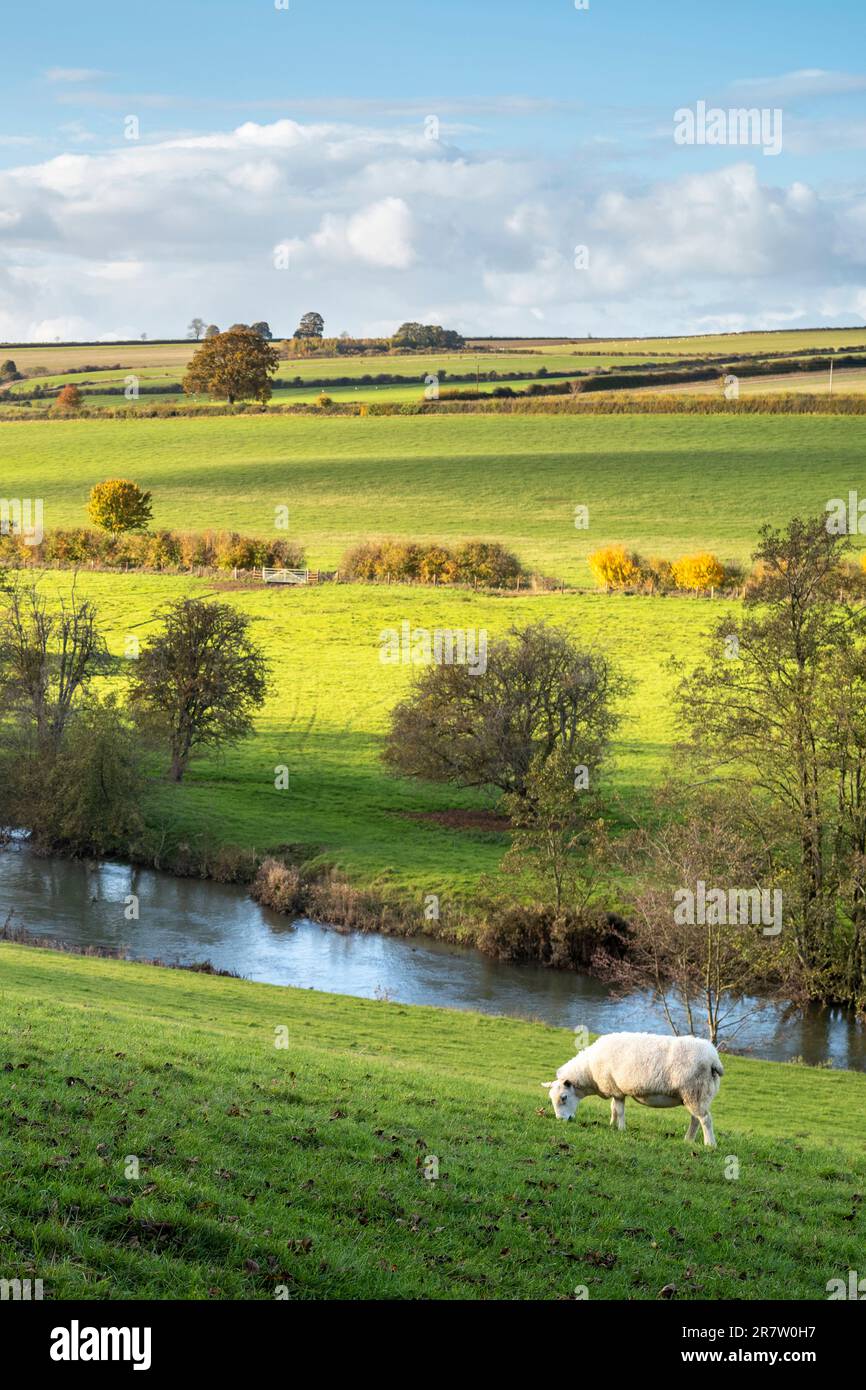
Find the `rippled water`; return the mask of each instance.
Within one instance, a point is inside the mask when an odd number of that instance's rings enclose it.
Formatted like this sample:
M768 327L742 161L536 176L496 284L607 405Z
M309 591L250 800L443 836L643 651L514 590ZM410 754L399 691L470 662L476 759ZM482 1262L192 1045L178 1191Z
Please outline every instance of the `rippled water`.
M92 866L80 861L37 858L18 842L0 851L0 920L13 908L15 925L71 943L123 947L131 958L157 958L185 962L206 960L253 980L353 995L540 1019L553 1024L605 1033L614 1029L668 1031L662 1014L652 1000L639 994L615 1000L604 985L585 976L493 961L473 951L430 941L345 932L303 919L293 923L258 906L239 888L107 863ZM800 1056L810 1063L831 1060L835 1065L866 1070L866 1029L842 1011L813 1009L805 1013L743 1001L746 1024L730 1042L735 1049L778 1061ZM125 920L125 899L132 893L140 899L140 920Z

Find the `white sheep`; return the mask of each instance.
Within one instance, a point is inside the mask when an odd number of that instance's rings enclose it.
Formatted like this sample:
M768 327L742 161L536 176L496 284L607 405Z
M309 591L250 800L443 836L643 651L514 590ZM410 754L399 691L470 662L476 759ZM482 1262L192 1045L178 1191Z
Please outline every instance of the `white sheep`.
M691 1117L685 1141L693 1141L700 1123L705 1145L716 1147L710 1107L718 1091L724 1070L716 1049L709 1041L691 1036L676 1037L643 1033L615 1033L602 1036L558 1069L556 1081L542 1083L549 1093L557 1119L573 1119L580 1101L591 1095L611 1099L611 1124L625 1130L625 1100L627 1096L653 1109L684 1105Z

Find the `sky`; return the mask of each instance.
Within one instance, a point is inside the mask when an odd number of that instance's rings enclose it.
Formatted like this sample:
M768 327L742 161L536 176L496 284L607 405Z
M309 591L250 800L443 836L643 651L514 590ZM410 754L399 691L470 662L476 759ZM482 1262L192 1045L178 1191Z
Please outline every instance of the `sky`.
M0 23L0 342L183 337L194 315L220 326L266 319L277 334L290 333L306 310L322 312L328 334L385 335L406 319L440 323L469 335L621 336L864 324L866 317L866 9L863 0L655 0L329 0L148 0L147 6L41 0L39 7L8 6ZM756 110L765 124L744 129L727 114L739 108ZM704 103L716 143L703 142L698 103Z

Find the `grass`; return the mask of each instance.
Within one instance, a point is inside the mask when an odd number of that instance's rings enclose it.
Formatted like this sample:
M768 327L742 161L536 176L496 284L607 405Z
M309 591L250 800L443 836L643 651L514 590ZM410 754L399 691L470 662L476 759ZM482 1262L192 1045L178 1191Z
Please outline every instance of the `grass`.
M539 1086L574 1049L567 1030L493 1017L357 1000L0 944L0 1033L6 1068L0 1075L0 1177L1 1277L43 1279L46 1299L273 1299L282 1287L291 1299L568 1299L582 1285L591 1299L652 1299L670 1283L680 1299L824 1299L827 1281L857 1268L863 1249L866 1076L730 1058L714 1110L719 1149L684 1145L685 1111L653 1112L628 1103L626 1133L608 1130L608 1104L588 1100L571 1126L555 1122ZM438 1159L438 1180L424 1178L428 1156ZM139 1178L125 1176L137 1157Z
M43 497L46 527L84 524L88 490L106 476L130 476L155 494L155 525L197 529L227 525L250 534L272 535L276 506L289 505L292 533L304 543L312 567L334 568L347 547L366 537L386 535L452 541L480 536L505 542L530 567L575 583L591 583L585 557L598 546L619 540L650 554L674 556L698 547L714 549L723 559L747 561L763 521L783 522L797 511L820 511L831 498L843 496L861 480L866 420L850 416L606 416L456 416L363 418L228 417L110 422L76 420L5 423L0 427L0 496ZM574 530L574 507L590 506L590 530Z

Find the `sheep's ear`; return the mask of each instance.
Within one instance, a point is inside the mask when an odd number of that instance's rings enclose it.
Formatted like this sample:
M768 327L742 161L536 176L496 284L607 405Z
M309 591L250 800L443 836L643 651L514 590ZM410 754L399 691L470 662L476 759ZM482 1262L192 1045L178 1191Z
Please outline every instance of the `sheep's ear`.
M544 1088L549 1090L555 1083L553 1082L544 1082L539 1084Z

